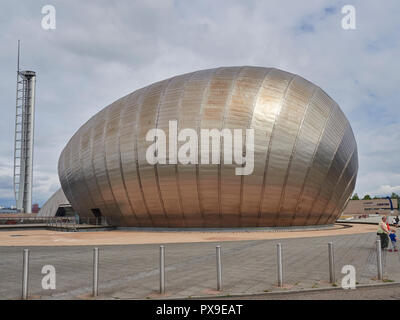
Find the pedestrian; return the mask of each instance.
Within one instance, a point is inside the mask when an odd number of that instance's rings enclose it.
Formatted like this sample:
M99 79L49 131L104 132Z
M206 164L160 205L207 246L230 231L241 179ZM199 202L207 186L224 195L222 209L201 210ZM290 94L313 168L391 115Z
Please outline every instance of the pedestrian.
M388 243L389 239L388 234L389 234L389 230L386 223L387 219L387 217L385 216L383 216L381 221L378 226L377 235L381 236L380 237L381 243L381 248L384 249L388 247Z
M389 235L391 241L392 247L393 248L387 251L391 252L393 251L396 252L398 251L396 245L397 238L396 233L396 232L393 228L391 232Z
M398 227L400 219L399 220L399 216L396 216L395 220L395 224L397 228Z

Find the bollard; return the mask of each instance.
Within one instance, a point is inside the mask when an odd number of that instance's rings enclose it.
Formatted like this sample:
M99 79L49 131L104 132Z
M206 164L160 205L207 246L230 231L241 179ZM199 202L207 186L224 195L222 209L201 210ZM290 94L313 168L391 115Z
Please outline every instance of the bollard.
M329 269L330 279L330 283L335 283L335 273L334 256L334 251L333 244L334 243L330 242L328 244L329 263Z
M378 280L382 280L383 278L383 274L382 259L381 242L380 240L376 240L376 244L377 260L377 274Z
M217 290L220 291L222 290L222 274L221 257L221 246L216 246L216 254L217 272Z
M99 251L97 247L93 249L93 295L95 298L98 294L98 274L99 256Z
M28 295L28 291L29 271L29 249L24 249L23 252L23 270L22 289L22 299L25 300L27 299Z
M160 246L160 294L164 294L165 292L165 248L164 246Z
M282 250L281 243L278 243L277 246L277 258L278 276L278 285L280 288L283 284L283 277L282 260Z

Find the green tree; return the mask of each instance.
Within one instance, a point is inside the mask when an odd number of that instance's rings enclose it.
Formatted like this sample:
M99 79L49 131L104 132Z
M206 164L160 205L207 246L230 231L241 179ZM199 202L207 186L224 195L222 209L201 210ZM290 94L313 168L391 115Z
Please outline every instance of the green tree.
M352 200L360 200L357 193L355 193L351 199Z
M369 196L368 194L364 196L363 199L364 200L371 200L370 194Z
M393 192L392 191L391 198L392 199L397 199L397 208L399 211L400 205L400 196L397 194Z

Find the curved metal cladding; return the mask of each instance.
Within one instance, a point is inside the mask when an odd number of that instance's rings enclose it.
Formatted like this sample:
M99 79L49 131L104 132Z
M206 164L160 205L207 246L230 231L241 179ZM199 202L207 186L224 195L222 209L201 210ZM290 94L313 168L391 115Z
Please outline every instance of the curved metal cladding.
M121 226L166 227L218 227L295 226L325 224L333 223L340 214L354 188L358 169L357 145L350 125L340 108L323 90L299 76L277 69L275 68L247 67L227 67L199 71L178 76L149 85L118 100L99 112L80 128L63 150L59 162L59 175L65 195L80 216L93 216L93 212L101 213L113 224ZM199 140L198 164L170 164L167 152L167 164L150 164L146 159L146 151L153 142L146 141L146 135L150 129L163 129L168 138L170 120L176 120L178 131L187 128L194 129L200 138L200 129L254 129L254 169L250 175L235 175L236 164L225 164L222 137L220 150L221 164L207 164L200 161L203 151ZM178 141L177 150L186 142ZM246 142L243 138L243 150Z

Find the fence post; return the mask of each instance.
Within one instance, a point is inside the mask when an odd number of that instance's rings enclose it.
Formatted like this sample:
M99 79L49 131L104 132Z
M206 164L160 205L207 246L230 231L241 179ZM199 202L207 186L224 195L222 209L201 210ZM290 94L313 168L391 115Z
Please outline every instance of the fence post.
M281 243L278 243L277 246L277 258L278 276L278 286L281 287L283 283L283 276L282 259L282 248Z
M377 261L377 274L378 280L382 280L383 278L383 274L382 257L381 244L381 240L377 240L376 243Z
M334 255L334 249L333 244L334 243L330 242L328 244L329 263L329 269L330 279L330 283L335 283L335 272Z
M220 291L222 290L222 273L221 256L221 246L219 245L217 246L216 247L216 253L217 271L217 290Z
M95 298L98 294L98 273L99 255L99 251L97 247L93 249L93 295Z
M165 292L165 248L164 246L160 246L160 294L164 294Z
M28 296L29 274L29 249L24 249L23 252L23 269L22 288L22 299L25 300L26 300Z

